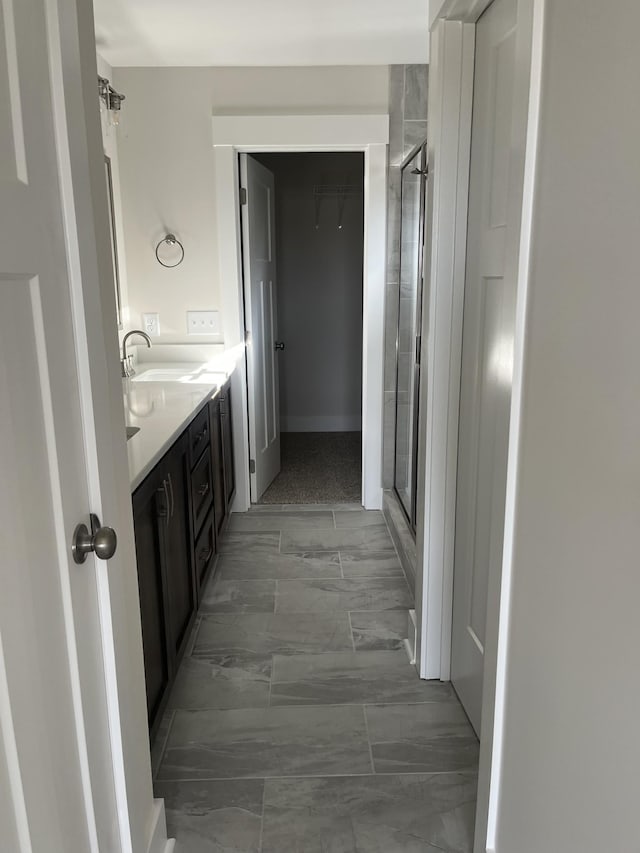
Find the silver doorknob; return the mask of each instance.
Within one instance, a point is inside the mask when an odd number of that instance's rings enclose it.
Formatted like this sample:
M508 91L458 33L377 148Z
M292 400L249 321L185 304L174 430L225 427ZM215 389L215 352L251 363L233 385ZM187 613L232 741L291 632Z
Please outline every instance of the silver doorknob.
M276 351L285 349L285 345L284 342L275 342L274 347Z
M84 523L78 524L75 529L72 541L72 553L74 561L78 564L85 562L88 553L94 552L99 559L108 560L112 558L117 548L117 535L113 528L101 525L99 518L94 514L90 514L91 533Z

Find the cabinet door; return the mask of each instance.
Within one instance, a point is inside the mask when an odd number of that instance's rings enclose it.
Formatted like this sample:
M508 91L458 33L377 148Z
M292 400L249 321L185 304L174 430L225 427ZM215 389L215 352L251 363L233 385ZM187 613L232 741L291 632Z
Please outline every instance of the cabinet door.
M222 432L220 406L220 397L216 396L209 404L211 429L211 452L214 495L214 515L216 536L217 540L224 526L226 518L226 508L223 460Z
M148 720L152 728L170 677L169 646L166 628L166 600L163 590L163 571L162 550L164 546L163 528L166 524L168 505L161 477L152 475L146 479L133 496L133 510L143 646L147 700Z
M235 491L235 477L233 455L233 441L231 415L231 386L228 382L224 387L220 399L220 409L221 435L223 454L223 462L225 493L226 512L228 514Z
M214 487L212 472L212 461L210 452L204 452L191 474L191 490L194 525L194 535L198 535L206 518L210 512Z
M174 445L158 466L164 473L169 502L163 535L165 545L164 550L164 559L172 658L179 654L196 607L196 592L191 557L189 480L188 475L189 447L186 433Z

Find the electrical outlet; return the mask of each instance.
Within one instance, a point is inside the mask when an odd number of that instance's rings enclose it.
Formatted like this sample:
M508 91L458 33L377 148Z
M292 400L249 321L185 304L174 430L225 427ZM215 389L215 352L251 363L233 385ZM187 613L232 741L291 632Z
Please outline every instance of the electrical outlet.
M143 330L151 337L156 337L160 335L159 313L142 313Z
M216 335L220 333L219 315L219 311L187 311L187 333L190 335Z

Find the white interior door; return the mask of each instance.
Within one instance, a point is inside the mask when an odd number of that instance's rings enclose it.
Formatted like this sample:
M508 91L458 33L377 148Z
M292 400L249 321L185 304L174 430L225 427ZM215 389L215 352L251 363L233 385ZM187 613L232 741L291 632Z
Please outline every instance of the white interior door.
M247 366L250 456L254 469L251 473L251 501L256 503L280 470L280 423L277 354L275 347L277 339L277 300L276 279L274 178L272 173L250 155L240 154L241 183L247 195L242 210L244 269L245 325L247 333Z
M60 87L62 70L58 4L34 0L3 0L0 7L0 335L0 540L0 849L15 853L119 852L123 849L110 736L94 554L79 566L71 558L71 538L77 522L89 522L88 472L76 356L78 294L72 295L67 254L70 236L60 191L65 182L58 129L67 125L53 104L64 105ZM69 27L75 23L75 7L64 4ZM68 70L77 76L79 69L68 56Z
M514 88L518 0L494 0L476 24L476 37L463 338L458 457L451 678L476 732L480 732L488 591L491 567L501 566L502 558L509 418L511 392L516 283L514 275L507 275L506 240L510 222L510 184L520 172L515 163L514 132L524 133L524 128L514 128Z

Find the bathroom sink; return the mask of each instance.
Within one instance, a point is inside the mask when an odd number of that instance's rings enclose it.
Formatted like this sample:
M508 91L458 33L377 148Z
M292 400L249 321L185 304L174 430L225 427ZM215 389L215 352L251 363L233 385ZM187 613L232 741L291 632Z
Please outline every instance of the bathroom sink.
M136 426L131 426L127 425L126 428L126 435L127 441L135 435L140 431L140 428Z

